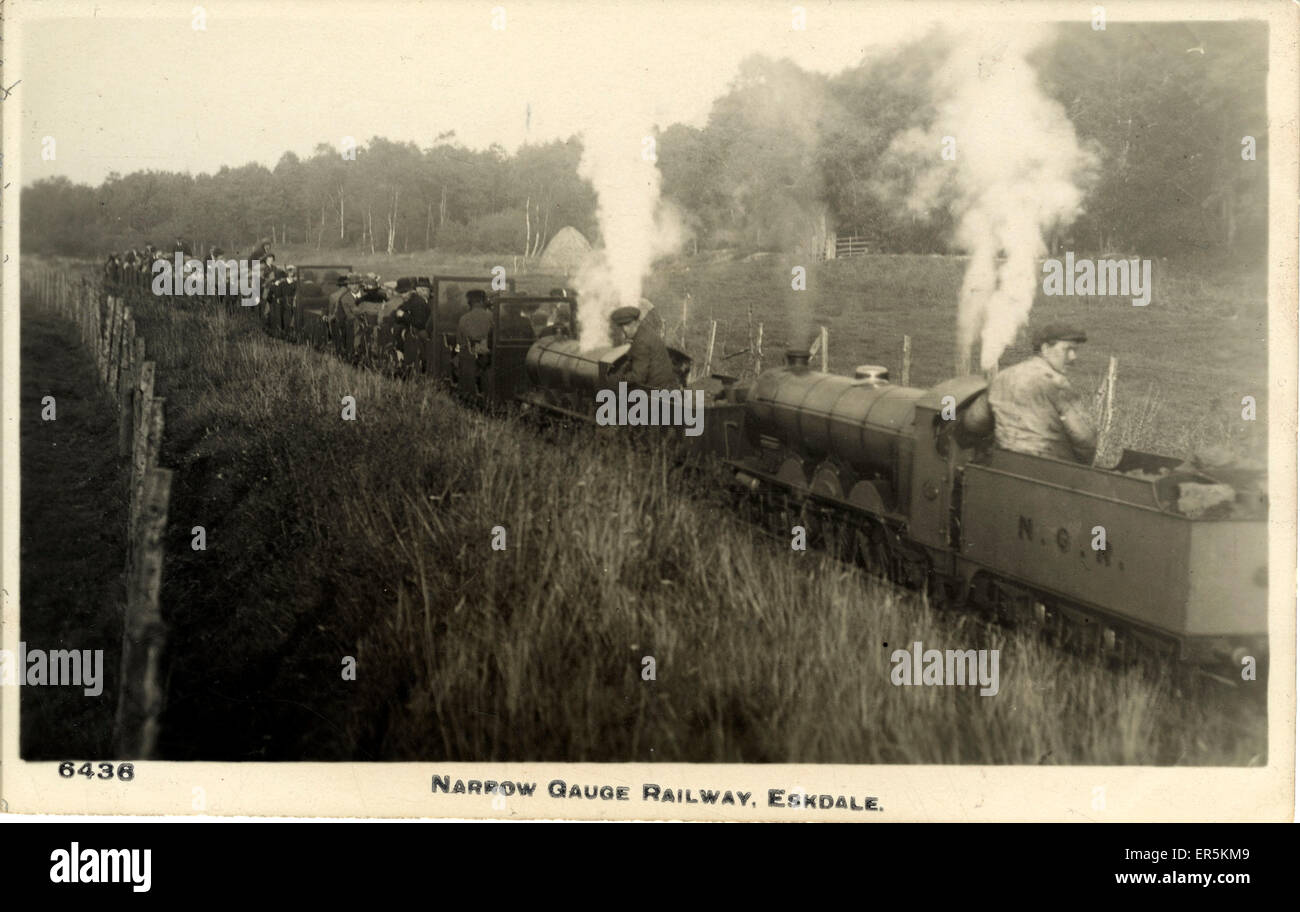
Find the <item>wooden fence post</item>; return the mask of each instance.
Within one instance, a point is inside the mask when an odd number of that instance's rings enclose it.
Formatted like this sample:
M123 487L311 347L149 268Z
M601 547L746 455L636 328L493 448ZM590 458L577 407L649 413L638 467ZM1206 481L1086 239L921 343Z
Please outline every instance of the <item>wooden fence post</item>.
M109 363L112 337L112 328L116 318L118 307L113 301L101 327L102 332L101 339L102 354L101 361L101 381L106 384L110 373Z
M1098 392L1102 410L1096 449L1092 465L1096 465L1101 456L1109 438L1113 417L1113 404L1117 374L1117 357L1111 356L1108 363L1107 373L1102 387Z
M104 315L100 327L100 333L97 352L97 364L100 372L101 382L107 383L109 368L108 363L111 338L111 330L118 307L117 302L113 301Z
M122 651L121 682L115 720L115 751L119 758L147 759L155 750L163 699L159 673L165 630L159 604L163 557L163 541L167 521L172 475L170 470L154 468L147 472L143 480L137 535L132 541L134 557L129 575Z
M131 456L134 432L139 412L139 394L140 379L144 362L144 340L136 336L132 350L132 356L120 388L122 407L119 424L118 452L120 457ZM148 394L152 397L152 382Z
M113 388L114 400L119 409L123 407L130 388L129 376L130 368L130 359L134 350L134 343L133 320L130 306L123 307L124 312L121 329L119 333L120 337L117 372L117 381Z
M140 394L141 410L135 425L128 523L129 540L133 540L138 530L143 482L148 471L155 467L163 428L163 398ZM154 373L152 367L149 371L149 392L152 392ZM152 365L152 361L145 364Z
M763 369L763 352L762 347L764 331L764 324L760 320L758 327L754 353L755 365L755 375L761 374Z
M153 399L156 366L154 361L142 361L137 378L133 400L132 437L130 445L132 454L134 454L136 446L143 446L142 442L137 442L143 431L147 430L146 424L147 410ZM133 478L135 477L133 464Z
M712 375L711 366L716 336L717 324L717 320L711 320L710 332L705 361L705 368L701 377L705 379Z
M747 332L746 339L751 355L755 345L755 333L753 315L753 305L751 299L747 305Z
M126 314L128 309L125 305L117 308L111 332L111 342L109 356L109 371L107 381L107 385L110 391L116 390L118 380ZM115 407L118 403L114 395L113 400Z
M900 381L902 386L906 387L910 385L911 361L912 353L910 335L904 334L903 339L902 364Z
M92 347L95 351L97 367L102 367L99 348L102 343L104 316L104 311L97 305L89 310L89 316L91 336L87 343L92 343Z
M820 338L819 336L820 346L821 368L823 373L828 372L828 330L824 325L820 327Z

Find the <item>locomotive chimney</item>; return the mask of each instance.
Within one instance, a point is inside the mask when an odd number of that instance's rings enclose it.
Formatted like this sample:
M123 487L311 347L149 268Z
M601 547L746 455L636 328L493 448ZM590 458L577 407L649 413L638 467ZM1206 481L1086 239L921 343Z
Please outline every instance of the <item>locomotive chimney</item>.
M805 370L809 368L810 354L808 349L791 348L787 350L785 354L787 367L793 369L800 369Z

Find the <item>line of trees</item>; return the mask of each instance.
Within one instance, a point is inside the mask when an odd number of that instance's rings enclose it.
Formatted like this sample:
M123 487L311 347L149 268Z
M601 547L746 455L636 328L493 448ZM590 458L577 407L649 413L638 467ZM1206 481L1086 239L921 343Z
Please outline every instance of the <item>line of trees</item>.
M168 247L177 235L198 246L218 245L229 251L252 247L257 239L329 249L353 247L390 253L432 249L521 251L539 246L542 237L568 223L590 232L595 211L595 196L590 186L576 175L581 146L577 139L523 147L512 156L496 145L486 150L466 149L448 133L428 148L378 137L353 148L320 143L308 159L286 151L272 170L255 163L198 175L148 170L122 175L113 172L97 189L75 184L62 177L40 181L24 190L22 228L24 250L81 254L153 243Z
M595 194L576 171L582 150L580 138L523 146L511 155L498 146L472 151L444 133L425 148L376 136L354 150L321 143L306 160L287 151L272 170L254 163L201 175L152 171L112 174L97 188L60 178L45 179L23 189L22 238L27 251L87 255L151 242L168 247L173 237L240 251L264 236L279 244L399 252L433 249L536 254L557 229L569 224L598 241ZM1097 152L1101 166L1067 241L1079 250L1136 250L1159 256L1262 249L1267 227L1266 100L1267 33L1264 25L1245 22L1064 27L1035 61L1045 92L1063 105L1080 138ZM805 71L789 61L749 57L701 129L676 123L656 131L664 194L682 210L698 247L791 249L831 231L866 236L881 251L946 252L953 220L946 211L918 215L899 196L900 163L889 152L894 136L935 119L930 80L947 52L938 33L831 77ZM1255 158L1242 157L1250 136Z

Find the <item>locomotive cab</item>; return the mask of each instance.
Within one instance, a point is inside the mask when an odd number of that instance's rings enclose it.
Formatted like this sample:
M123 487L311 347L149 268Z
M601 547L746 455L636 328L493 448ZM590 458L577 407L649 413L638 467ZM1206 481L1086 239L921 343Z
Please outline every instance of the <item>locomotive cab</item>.
M910 506L910 529L914 540L926 546L945 572L951 572L951 548L958 539L962 475L963 467L985 453L991 440L991 427L985 429L966 419L969 408L988 386L983 376L973 375L949 380L927 391L916 403Z

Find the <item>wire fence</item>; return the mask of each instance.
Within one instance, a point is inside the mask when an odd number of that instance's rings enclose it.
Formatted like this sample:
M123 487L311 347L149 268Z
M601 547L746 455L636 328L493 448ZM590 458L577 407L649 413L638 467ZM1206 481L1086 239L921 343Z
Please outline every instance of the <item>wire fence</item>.
M50 267L24 266L22 280L24 297L77 326L84 349L93 357L102 384L119 416L118 457L126 462L129 506L126 522L126 595L120 684L114 724L113 747L118 757L144 759L154 755L164 697L159 668L167 634L159 603L164 554L163 540L167 522L173 472L158 465L165 422L163 397L155 396L156 363L147 359L145 340L137 334L132 306L124 295L125 287L107 287L89 277Z

